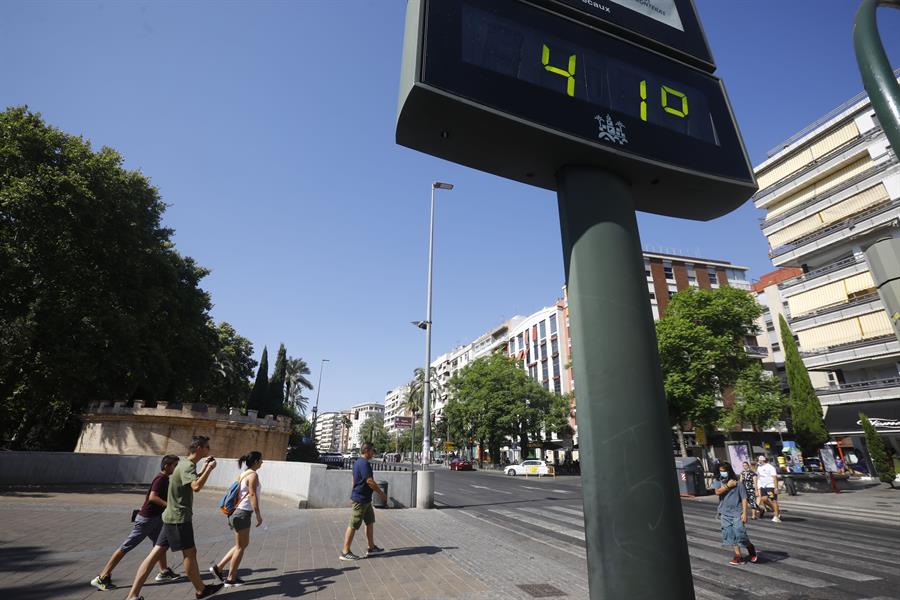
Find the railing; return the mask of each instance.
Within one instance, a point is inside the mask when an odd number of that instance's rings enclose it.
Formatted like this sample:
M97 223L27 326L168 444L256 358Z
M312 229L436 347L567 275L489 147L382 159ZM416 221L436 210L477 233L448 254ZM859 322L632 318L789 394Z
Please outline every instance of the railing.
M846 101L828 113L799 131L777 146L767 152L767 158L770 158L804 137L825 123L848 109L867 97L867 93L863 91ZM894 76L900 78L900 67L894 71Z
M835 232L852 226L869 218L887 211L900 205L900 200L895 200L880 203L854 215L825 227L773 250L769 253L770 259L787 253L800 247L827 236Z
M792 317L787 320L792 324L811 318L835 312L870 302L879 298L877 291L853 299L842 303L818 309Z
M878 164L836 186L827 189L823 194L815 196L805 201L799 205L785 212L770 220L767 220L768 217L759 217L760 222L759 227L763 230L773 225L781 222L787 218L819 202L826 197L833 196L862 182L897 164L897 159L894 158Z
M804 282L818 277L822 275L848 267L857 264L865 262L864 255L853 255L808 272L791 279L785 280L779 284L779 289L784 290Z
M334 469L351 470L358 458L328 457L320 457L320 462L327 465L327 469ZM374 471L409 471L408 464L387 462L372 460L368 461Z
M874 344L896 339L894 334L885 334L887 335L878 336L857 341L843 343L830 346L809 351L803 351L799 353L801 357L813 357L832 352L840 351L869 346Z
M768 348L760 346L746 345L745 344L744 349L747 354L755 355L768 356Z
M893 378L889 378L848 383L835 384L828 387L820 388L816 388L815 391L818 395L839 393L849 391L887 388L900 386L900 376Z

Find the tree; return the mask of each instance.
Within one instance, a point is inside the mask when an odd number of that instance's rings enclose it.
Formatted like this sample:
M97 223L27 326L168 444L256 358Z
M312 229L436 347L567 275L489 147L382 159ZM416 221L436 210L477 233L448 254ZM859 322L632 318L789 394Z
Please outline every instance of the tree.
M745 423L750 424L757 433L769 427L781 417L787 406L786 400L780 388L780 380L763 370L759 362L753 360L738 378L734 388L735 400L731 407L724 410L719 425L727 431L739 428Z
M370 442L378 452L385 452L390 445L390 439L384 427L383 419L373 416L367 419L360 427L360 440L363 442Z
M285 346L281 343L278 350L275 364L272 375L269 381L267 391L267 398L264 413L276 415L283 414L285 410L285 386L286 378L287 358Z
M422 399L424 392L424 368L416 368L414 371L414 378L409 384L409 389L407 398L405 404L406 408L412 413L417 413L422 412L423 404ZM436 369L431 367L430 382L431 409L440 398L442 392L442 388L438 377Z
M779 315L780 330L785 358L785 366L789 392L789 403L792 419L792 428L797 442L803 451L812 455L827 442L830 436L824 423L821 406L809 378L808 372L800 356L796 341L783 315Z
M242 407L246 401L251 388L250 378L257 363L252 357L253 347L251 342L238 334L228 322L222 322L216 328L218 347L207 384L198 391L198 396L202 403L226 407Z
M256 410L260 414L265 414L263 411L267 408L266 404L268 395L268 366L267 347L264 347L260 361L255 381L248 400L247 405L247 410Z
M883 439L877 432L875 428L865 414L860 412L860 420L862 424L865 435L867 449L880 481L889 484L891 488L894 488L894 481L896 477L896 472L892 459L888 454L886 445Z
M750 294L736 288L724 287L712 290L688 289L675 294L668 305L666 315L656 323L660 363L671 424L678 430L682 448L682 455L686 453L681 432L687 423L704 426L713 426L719 418L716 402L724 389L734 385L739 375L750 362L745 350L745 338L759 332L754 322L760 315L762 309Z
M162 226L165 203L145 175L124 169L122 156L108 147L95 152L88 141L46 125L40 115L19 107L0 112L0 445L21 449L72 449L81 427L78 416L92 400L190 401L208 383L218 338L210 316L211 298L199 285L208 272L175 249L171 230Z
M285 398L287 403L293 406L300 415L305 415L308 404L308 398L303 395L303 389L312 390L314 386L307 377L311 372L305 360L301 358L288 358L286 367Z

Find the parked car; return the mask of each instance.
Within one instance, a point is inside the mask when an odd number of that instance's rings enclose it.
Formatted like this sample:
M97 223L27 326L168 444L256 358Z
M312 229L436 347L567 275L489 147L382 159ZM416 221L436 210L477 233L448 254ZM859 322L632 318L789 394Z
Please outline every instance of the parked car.
M511 465L507 466L505 471L507 475L511 476L522 475L549 475L549 469L543 461L539 460L526 460L518 464Z
M325 452L319 454L319 461L322 463L327 465L327 468L341 468L343 464L344 458L341 453L333 452Z
M470 471L474 470L472 463L466 460L458 458L454 458L456 459L451 460L448 467L452 470L461 471Z

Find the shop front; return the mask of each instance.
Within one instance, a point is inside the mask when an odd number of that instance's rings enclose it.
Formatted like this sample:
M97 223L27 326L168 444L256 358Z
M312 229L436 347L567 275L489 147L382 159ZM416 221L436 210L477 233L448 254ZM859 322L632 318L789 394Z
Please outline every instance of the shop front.
M836 452L850 469L870 476L875 472L866 448L865 437L861 424L860 413L865 414L887 445L889 453L893 454L896 467L900 453L900 399L830 405L827 405L824 420L829 433L835 438Z

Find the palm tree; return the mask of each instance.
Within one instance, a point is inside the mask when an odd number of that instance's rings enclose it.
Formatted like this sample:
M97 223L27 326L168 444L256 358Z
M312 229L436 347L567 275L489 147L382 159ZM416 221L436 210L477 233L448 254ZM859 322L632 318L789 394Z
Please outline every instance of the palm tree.
M302 395L303 389L312 390L314 386L306 376L312 374L304 359L300 358L289 358L286 362L286 374L285 383L286 389L285 398L288 403L294 406L300 415L305 415L308 402L308 398Z
M424 368L416 368L414 372L414 378L409 384L409 393L404 407L413 414L421 412L423 406L422 401L422 397L424 393ZM438 378L436 369L432 367L430 379L430 390L432 409L442 393L442 387Z

